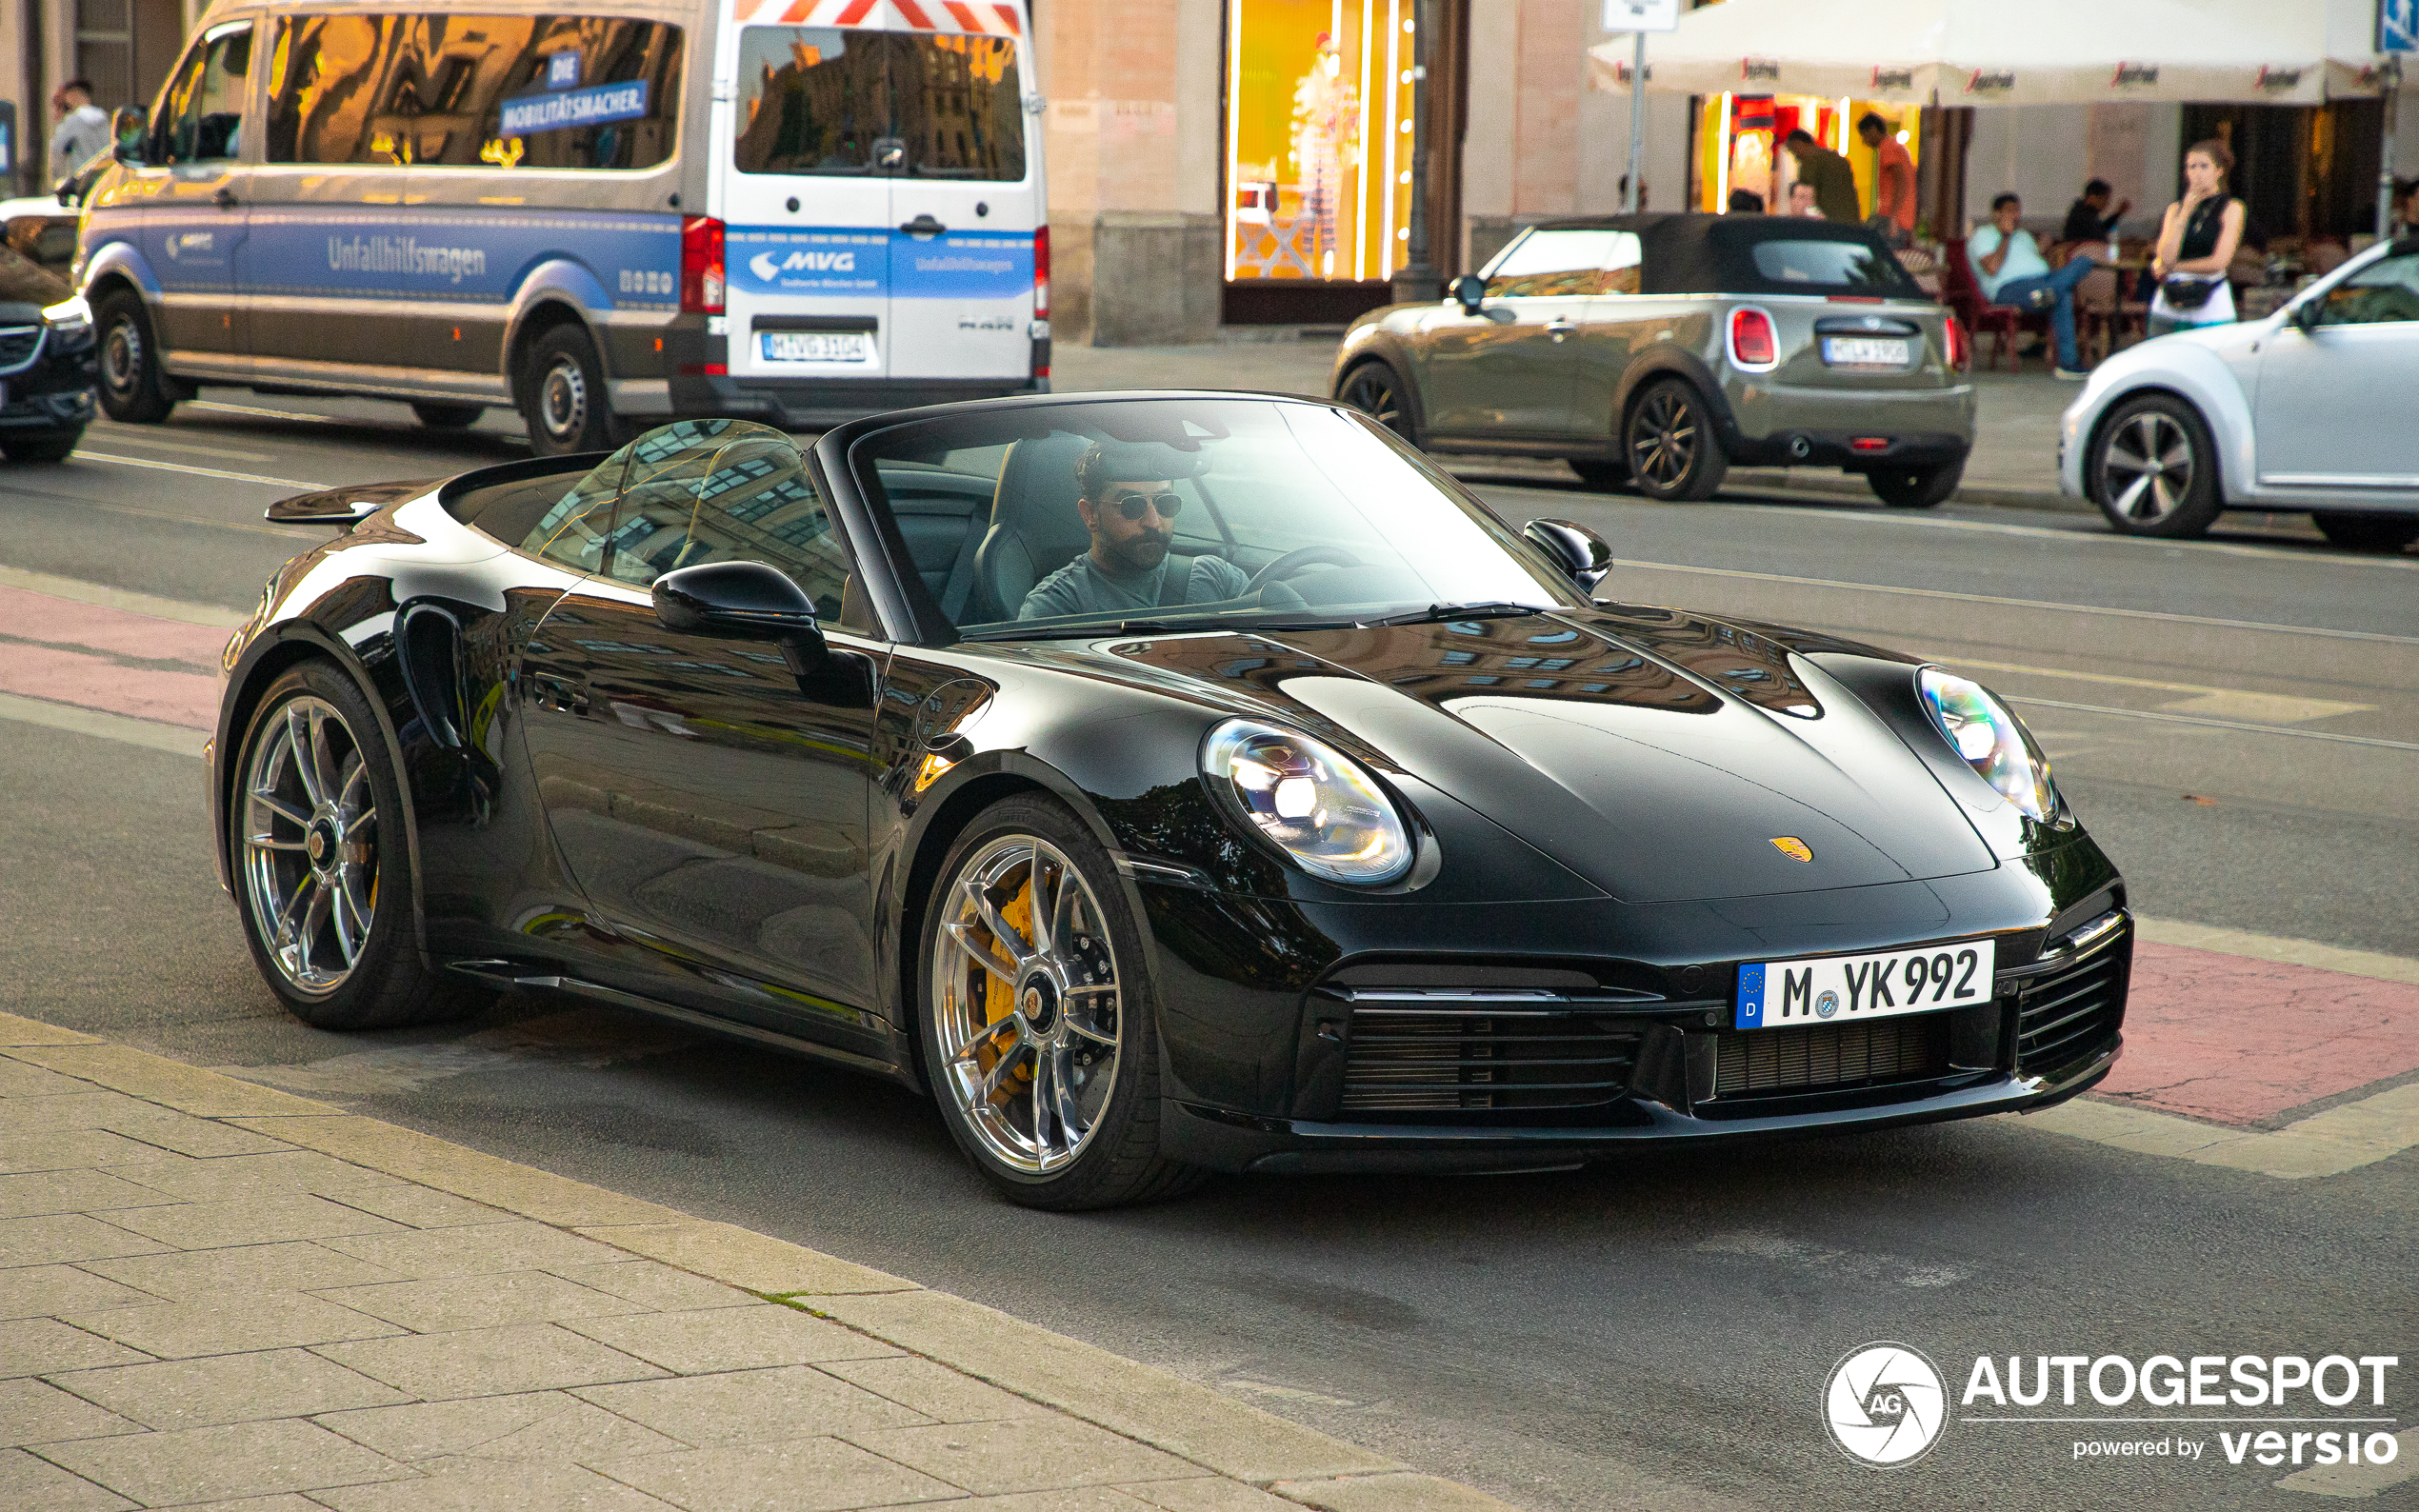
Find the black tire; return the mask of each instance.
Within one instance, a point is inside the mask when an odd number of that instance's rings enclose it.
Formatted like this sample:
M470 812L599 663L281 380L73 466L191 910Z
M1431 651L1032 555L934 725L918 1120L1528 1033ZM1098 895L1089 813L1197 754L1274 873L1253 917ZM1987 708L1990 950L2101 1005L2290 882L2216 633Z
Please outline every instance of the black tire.
M1372 360L1353 366L1337 388L1337 400L1369 415L1407 442L1417 445L1406 387L1390 364L1381 360Z
M420 424L432 429L454 430L466 428L472 425L484 414L485 407L477 405L414 402L410 406Z
M2365 513L2320 511L2312 513L2313 524L2329 542L2344 548L2367 551L2394 552L2419 539L2419 515L2397 513Z
M1639 491L1661 502L1702 502L1711 497L1725 479L1729 465L1705 400L1690 383L1676 377L1662 377L1644 385L1631 400L1621 430L1630 477Z
M1866 473L1869 487L1885 505L1893 507L1921 508L1934 507L1953 495L1961 481L1965 462L1928 467L1877 468Z
M413 915L412 867L395 764L368 699L350 678L330 663L315 660L295 665L263 691L238 747L225 815L227 845L239 916L258 970L290 1012L315 1027L345 1032L434 1022L473 1009L490 996L473 985L430 970L419 952ZM270 920L300 911L291 932L278 930ZM359 925L363 898L370 907L366 932ZM304 750L312 752L306 781Z
M1590 459L1569 459L1569 466L1585 486L1593 490L1602 492L1631 491L1633 487L1629 468L1619 460Z
M1010 1202L1037 1209L1073 1211L1160 1200L1193 1188L1208 1173L1164 1158L1157 1147L1163 1109L1156 1023L1140 934L1109 857L1077 818L1056 801L1028 793L1004 800L980 814L950 845L928 901L919 947L917 1020L926 1070L944 1123L972 1165ZM1067 903L1070 872L1081 885L1046 943L1037 945L1031 908L1039 893ZM1013 970L984 970L974 952L1004 960L997 928L982 920L996 920L1022 952ZM1040 1119L1035 1104L1085 1113L1084 1104L1104 1084L1080 1133L1070 1118ZM1030 853L1048 864L1041 880L1021 871ZM1106 1069L1099 1064L1103 1023L1112 1043ZM1054 1171L1048 1164L1053 1139L1067 1145ZM1038 1093L1046 1081L1063 1095L1045 1100ZM985 1027L970 1027L973 1011L983 1012ZM979 905L960 885L971 880Z
M519 386L522 410L533 452L543 457L610 449L616 444L617 426L608 396L605 375L594 346L583 327L568 323L549 330L533 341L524 361Z
M2196 538L2205 534L2223 510L2215 447L2205 423L2190 403L2169 394L2150 394L2120 404L2100 426L2084 464L2086 490L2114 529L2122 533L2161 538Z
M79 426L71 429L56 430L0 432L0 452L13 463L53 464L65 461L80 443L85 428Z
M152 323L138 295L123 287L112 289L99 300L93 313L97 331L100 406L110 418L124 424L156 424L169 418L183 388L168 380L160 365L161 350Z

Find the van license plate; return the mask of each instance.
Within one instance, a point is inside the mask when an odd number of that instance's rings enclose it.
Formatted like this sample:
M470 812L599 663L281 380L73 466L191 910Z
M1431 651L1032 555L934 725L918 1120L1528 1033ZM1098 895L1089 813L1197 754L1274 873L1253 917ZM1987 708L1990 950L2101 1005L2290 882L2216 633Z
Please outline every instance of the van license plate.
M873 354L869 332L818 333L760 331L760 348L764 360L774 362L859 363L870 361Z
M1823 342L1823 358L1826 364L1835 366L1905 368L1909 363L1910 354L1909 342L1901 339L1850 338L1826 337Z
M1863 955L1745 964L1739 969L1735 1026L1741 1030L1840 1023L1972 1005L1990 1001L1994 992L1995 941L1983 939L1916 949Z

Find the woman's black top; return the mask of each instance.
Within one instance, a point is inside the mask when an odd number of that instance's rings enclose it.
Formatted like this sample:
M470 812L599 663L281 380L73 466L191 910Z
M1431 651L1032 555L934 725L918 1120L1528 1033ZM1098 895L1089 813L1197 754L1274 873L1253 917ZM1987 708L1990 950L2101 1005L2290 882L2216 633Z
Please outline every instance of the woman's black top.
M2235 202L2229 196L2214 196L2200 203L2186 220L2177 256L2178 263L2209 257L2216 251L2227 207Z

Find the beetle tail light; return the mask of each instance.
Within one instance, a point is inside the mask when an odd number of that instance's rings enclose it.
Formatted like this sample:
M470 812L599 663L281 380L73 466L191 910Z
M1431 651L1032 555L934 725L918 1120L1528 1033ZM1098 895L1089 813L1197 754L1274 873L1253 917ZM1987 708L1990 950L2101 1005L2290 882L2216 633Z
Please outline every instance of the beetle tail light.
M1970 337L1957 316L1950 314L1947 321L1947 353L1949 365L1953 370L1961 372L1969 370L1972 357Z
M725 312L725 223L719 219L703 216L684 217L682 231L680 309L685 314L721 314Z
M1777 361L1777 340L1771 318L1763 310L1750 308L1734 309L1730 317L1729 338L1733 361L1742 366L1768 366Z

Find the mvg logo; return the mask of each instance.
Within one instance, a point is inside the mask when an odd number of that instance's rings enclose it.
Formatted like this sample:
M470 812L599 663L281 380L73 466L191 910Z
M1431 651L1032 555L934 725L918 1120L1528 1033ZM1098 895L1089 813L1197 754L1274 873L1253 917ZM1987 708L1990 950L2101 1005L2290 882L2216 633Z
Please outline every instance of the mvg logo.
M815 271L854 272L856 253L852 250L831 251L799 251L790 252L786 258L778 258L771 252L760 252L750 260L749 266L760 280L770 282L783 272Z

